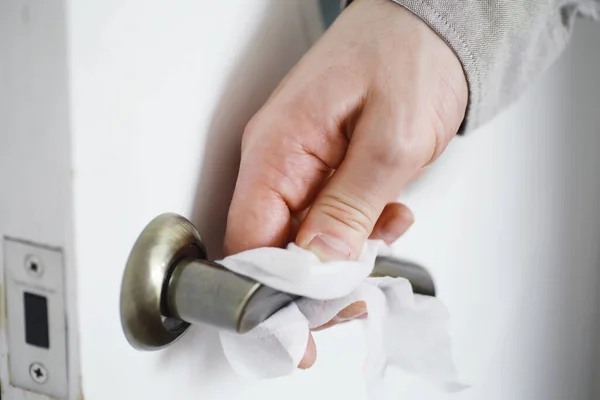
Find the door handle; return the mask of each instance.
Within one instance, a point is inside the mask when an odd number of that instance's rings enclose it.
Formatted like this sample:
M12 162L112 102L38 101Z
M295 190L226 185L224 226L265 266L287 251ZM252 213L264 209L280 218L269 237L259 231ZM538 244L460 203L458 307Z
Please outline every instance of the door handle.
M192 323L201 323L240 333L248 332L294 300L298 300L298 296L273 289L252 279L233 272L214 262L208 260L207 253L200 234L190 221L177 214L165 213L153 219L142 231L129 254L121 285L120 308L122 328L129 343L138 350L156 350L166 347L180 337ZM402 277L409 280L415 293L435 297L435 287L431 275L420 265L389 257L377 257L372 276Z

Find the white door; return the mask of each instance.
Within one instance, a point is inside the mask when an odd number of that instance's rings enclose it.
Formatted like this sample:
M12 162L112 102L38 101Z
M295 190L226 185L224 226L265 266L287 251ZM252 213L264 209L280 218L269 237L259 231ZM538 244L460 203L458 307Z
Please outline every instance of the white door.
M314 368L280 379L257 382L242 381L227 367L214 329L194 327L177 343L161 352L139 352L131 348L122 334L119 315L119 292L125 260L140 230L155 216L168 210L189 217L203 233L211 258L219 258L228 204L236 177L240 138L245 124L279 81L310 46L319 34L318 6L315 0L150 1L146 0L65 1L2 0L0 6L0 236L26 240L50 246L63 254L70 399L104 400L109 399L365 399L361 367L365 351L358 322L315 334L320 356ZM600 112L600 82L597 72L600 61L600 26L581 24L572 45L553 70L543 76L520 101L480 131L454 141L432 172L402 197L414 209L418 223L397 244L397 252L431 268L439 287L439 297L449 306L457 365L472 388L451 397L464 400L593 400L600 359L597 348L600 222ZM386 381L393 398L433 400L451 398L424 382L392 370ZM5 312L0 321L2 399L47 399L13 387L9 370L12 361L22 355L10 353ZM0 259L7 260L5 247L0 246Z

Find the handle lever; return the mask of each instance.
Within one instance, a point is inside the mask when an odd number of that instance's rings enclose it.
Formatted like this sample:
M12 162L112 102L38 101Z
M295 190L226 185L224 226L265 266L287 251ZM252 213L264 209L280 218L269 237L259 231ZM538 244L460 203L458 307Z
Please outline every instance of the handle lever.
M298 296L276 290L247 277L235 273L207 259L207 253L199 233L190 221L177 214L165 213L152 220L143 230L134 245L128 259L122 281L120 301L121 322L126 338L133 347L139 350L156 350L166 347L180 337L192 323L202 323L241 333L248 332L279 310L298 298ZM389 257L377 257L372 276L404 277L410 281L416 293L435 297L435 287L431 275L419 265Z

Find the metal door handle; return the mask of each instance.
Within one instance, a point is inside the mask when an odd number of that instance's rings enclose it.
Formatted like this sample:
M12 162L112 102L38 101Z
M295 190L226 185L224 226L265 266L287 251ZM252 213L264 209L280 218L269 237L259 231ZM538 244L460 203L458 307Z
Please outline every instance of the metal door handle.
M131 250L123 276L120 300L121 321L126 338L133 347L140 350L156 350L166 347L182 335L192 323L202 323L241 333L247 332L299 297L276 290L226 269L217 263L209 261L200 235L190 221L176 214L166 213L155 218L144 228ZM389 257L378 257L372 276L384 276L403 277L411 282L414 292L435 297L435 287L430 275L422 266Z

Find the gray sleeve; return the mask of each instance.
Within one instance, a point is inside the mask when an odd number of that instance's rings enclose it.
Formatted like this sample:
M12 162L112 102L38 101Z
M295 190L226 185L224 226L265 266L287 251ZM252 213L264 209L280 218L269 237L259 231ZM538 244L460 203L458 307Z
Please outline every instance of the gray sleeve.
M461 62L467 78L469 89L469 101L466 118L461 128L461 133L469 132L489 121L522 93L537 76L548 68L562 52L570 39L576 18L583 16L598 19L600 15L600 0L392 0L418 16L442 37L454 51ZM351 1L342 1L342 7L347 6Z

